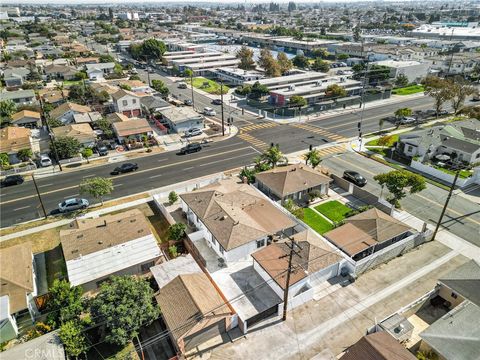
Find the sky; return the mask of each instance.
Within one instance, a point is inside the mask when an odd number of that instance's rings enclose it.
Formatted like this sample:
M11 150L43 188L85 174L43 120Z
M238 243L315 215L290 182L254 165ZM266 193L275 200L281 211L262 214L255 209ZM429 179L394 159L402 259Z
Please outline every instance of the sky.
M99 4L103 5L114 4L129 5L127 4L157 3L160 5L167 3L191 4L200 3L212 3L216 5L225 4L230 4L245 3L245 1L233 0L204 0L198 1L192 0L188 1L174 0L112 0L103 1L99 0L72 0L67 2L70 4ZM66 0L1 0L0 4L6 4L10 5L19 4L37 4L41 5L48 4L53 4L57 5L66 3ZM303 0L299 1L293 0L295 3L339 3L364 2L375 1L373 0ZM267 3L271 2L282 3L287 3L292 0L247 0L246 3ZM406 1L392 0L383 0L386 2L404 2ZM439 1L446 2L443 0L437 0Z

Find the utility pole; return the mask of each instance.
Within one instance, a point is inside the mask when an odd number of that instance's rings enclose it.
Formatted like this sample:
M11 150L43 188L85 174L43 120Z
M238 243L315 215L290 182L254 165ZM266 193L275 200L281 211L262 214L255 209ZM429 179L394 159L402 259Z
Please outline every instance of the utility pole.
M145 60L147 69L146 68L147 72L147 77L148 85L151 86L149 66L148 59L147 55L144 55Z
M455 176L446 199L445 203L437 223L431 240L434 241L437 234L442 221L447 208L458 178L460 172L460 168L458 168L455 174Z
M192 105L192 107L195 111L194 94L193 77L193 70L191 70L190 73L190 77L191 83L190 81L191 89Z
M287 317L288 298L290 282L290 278L292 270L292 263L293 255L295 254L299 257L301 257L299 253L295 250L295 246L301 249L299 245L298 245L293 237L286 236L290 239L290 244L286 243L287 246L290 250L288 256L289 257L287 274L285 287L284 294L284 303L282 321L285 321ZM283 257L287 256L288 255L284 255Z
M45 123L48 133L51 143L52 149L54 153L55 157L55 159L59 167L60 171L63 171L62 166L59 159L57 149L55 144L54 137L53 133L52 133L48 122L48 118L44 109L43 99L39 96L41 109L45 119Z
M224 117L224 110L223 93L223 81L220 82L221 90L221 111L222 129L222 136L226 135L225 134Z
M40 203L45 219L47 218L47 214L42 200L40 192L38 187L33 173L31 174L32 178L37 195L39 199Z

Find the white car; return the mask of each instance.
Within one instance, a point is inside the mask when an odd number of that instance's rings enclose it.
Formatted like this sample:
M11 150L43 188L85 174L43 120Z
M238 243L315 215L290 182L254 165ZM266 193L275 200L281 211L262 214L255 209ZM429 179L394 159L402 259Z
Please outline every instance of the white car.
M39 162L41 167L45 167L52 166L52 161L49 157L48 155L40 155L40 157Z
M61 203L58 204L58 208L61 213L88 208L89 204L88 200L80 198L69 198L71 199L67 199Z
M209 107L205 107L203 111L204 114L208 116L216 116L216 111L213 109Z
M190 137L202 135L202 130L198 128L191 128L185 131L185 137Z

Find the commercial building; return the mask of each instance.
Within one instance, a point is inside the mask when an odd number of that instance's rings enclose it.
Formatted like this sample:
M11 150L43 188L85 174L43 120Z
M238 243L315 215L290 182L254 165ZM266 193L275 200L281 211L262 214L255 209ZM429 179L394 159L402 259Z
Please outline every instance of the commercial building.
M405 75L409 82L419 82L428 75L430 64L426 62L410 61L382 60L384 61L378 61L372 64L386 67L390 69L390 78L397 78L401 74Z
M480 28L476 22L469 23L465 22L454 23L442 22L437 22L430 24L424 24L417 28L411 31L411 35L415 37L428 38L433 38L435 39L442 38L446 40L480 40Z
M170 129L177 133L181 133L187 131L188 129L195 128L204 129L204 117L200 114L195 111L190 107L172 107L170 108L161 109L159 112L160 113Z
M236 85L242 85L246 82L251 81L257 81L265 78L264 74L260 72L251 70L249 71L240 69L233 67L223 67L219 68L215 71L216 77L220 79L227 84Z

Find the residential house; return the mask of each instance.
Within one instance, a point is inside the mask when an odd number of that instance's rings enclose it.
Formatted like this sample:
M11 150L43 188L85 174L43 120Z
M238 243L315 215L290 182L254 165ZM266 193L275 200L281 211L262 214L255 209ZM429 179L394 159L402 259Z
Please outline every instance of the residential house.
M344 224L322 235L350 258L346 265L351 273L358 274L377 264L384 262L419 244L424 241L424 238L409 226L376 208L372 208L344 220Z
M67 89L62 89L64 90L57 89L51 90L53 89L43 89L38 91L39 95L43 100L46 103L52 104L54 106L58 106L66 102L67 98L68 100L69 90Z
M292 235L298 246L292 258L293 267L297 270L292 273L289 282L289 303L291 309L313 299L313 287L340 274L343 257L340 255L339 251L319 237L314 231L308 229ZM283 299L287 283L287 275L289 263L290 244L289 240L285 239L274 243L257 251L252 254L254 261L254 268L257 272L269 285L279 297Z
M59 120L63 123L66 124L74 122L74 115L79 114L83 114L91 112L93 110L87 106L81 105L71 102L66 102L54 109L50 113L50 118Z
M53 65L49 65L44 68L45 75L50 79L68 80L72 80L75 78L76 74L78 71L76 69L69 66L52 64Z
M170 335L179 352L183 354L214 337L226 333L232 326L232 311L204 272L195 273L179 275L164 286L160 288L159 293L156 298Z
M376 332L364 336L358 341L346 350L344 354L340 359L343 360L359 360L363 359L376 360L414 360L417 358L393 337L386 332Z
M11 116L11 123L16 126L30 128L37 128L41 126L41 115L39 112L27 110L23 110L16 113Z
M169 129L177 133L181 133L186 131L192 128L197 128L204 129L204 117L190 107L170 107L159 111L163 119L168 125Z
M153 130L150 125L146 119L129 119L128 121L124 121L114 122L112 125L114 133L117 137L118 141L121 143L125 142L128 139L134 138L138 141L142 141L145 136L150 138L153 134Z
M5 86L8 88L16 88L21 87L24 83L27 77L30 73L30 70L26 68L18 67L20 68L15 68L5 69L3 72L3 81L5 82Z
M139 117L142 113L140 100L140 96L130 91L121 89L111 95L112 99L113 99L114 109L115 112L123 113L125 115L129 117Z
M10 100L14 102L15 104L20 105L26 105L33 104L37 102L35 92L32 90L17 90L15 91L6 91L0 92L0 101Z
M300 164L293 164L291 165L276 167L270 170L259 173L255 177L258 189L274 200L283 203L286 199L291 199L298 202L307 202L310 193L317 191L322 195L328 195L329 184L333 179L306 165Z
M440 359L478 360L480 345L480 264L473 259L442 277L438 283L438 295L445 300L444 305L452 309L419 334L421 341L419 349L426 352L431 351L437 354Z
M162 255L156 239L147 220L140 210L136 209L112 215L108 215L92 219L84 219L78 218L72 223L71 228L60 232L61 243L66 264L67 272L71 286L81 285L84 291L96 290L99 285L113 275L132 275L145 273L153 266Z
M228 262L233 262L249 258L250 254L259 249L286 235L294 234L297 223L274 205L255 188L247 184L239 183L233 179L225 179L191 192L180 195L182 210L186 215L188 222L194 225L202 236L208 246L221 258Z
M66 137L70 137L78 140L81 145L85 148L91 148L95 146L96 136L90 124L86 123L76 124L77 123L51 128L55 138Z
M106 115L106 120L110 122L110 124L112 124L118 122L128 121L131 120L128 116L124 115L125 114L114 112L116 113L111 113Z
M445 125L432 127L427 129L413 131L406 134L400 135L396 146L396 150L407 156L414 157L419 157L423 160L431 159L438 155L445 154L450 155L455 154L451 159L466 162L472 164L480 162L480 128L477 120L471 119L471 120L455 122Z
M18 329L16 319L26 315L32 320L36 313L36 307L33 299L37 295L36 276L35 264L30 243L27 242L5 248L0 250L0 342L4 342L14 338L18 335Z
M21 127L16 127L11 126L0 129L0 153L5 153L9 156L9 160L10 164L14 164L20 162L17 156L18 151L25 149L29 149L32 150L31 130L27 128Z
M73 117L74 121L76 124L85 123L91 123L102 119L102 115L98 112L97 111L93 111L91 112L78 114L74 114Z
M161 98L157 96L143 96L140 100L142 108L144 113L149 114L155 113L167 108L171 107L171 104L167 102Z
M430 66L429 63L416 61L406 61L386 60L374 62L373 64L380 66L386 67L390 69L390 77L395 79L401 74L407 77L409 83L419 82L428 75L429 70Z
M458 53L451 55L442 55L427 57L425 60L429 63L432 70L436 70L442 74L449 75L459 75L464 76L470 74L475 71L477 65L480 64L480 60L477 53Z
M86 64L85 66L87 74L90 80L96 80L103 79L105 75L107 75L113 73L115 65L115 63L111 62L107 62L109 63Z
M36 358L40 358L43 360L67 360L63 344L58 335L57 330L16 345L7 350L3 351L1 356L2 360L12 360L25 359L29 357Z

